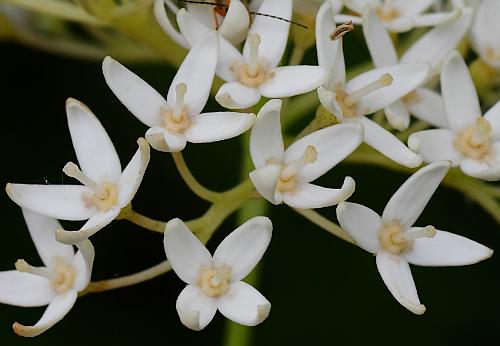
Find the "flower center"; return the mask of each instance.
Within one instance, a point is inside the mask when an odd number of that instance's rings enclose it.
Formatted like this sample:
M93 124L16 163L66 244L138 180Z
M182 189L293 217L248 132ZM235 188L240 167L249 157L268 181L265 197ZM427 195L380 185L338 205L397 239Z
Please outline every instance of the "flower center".
M269 73L259 62L259 46L261 42L259 34L250 34L247 39L249 44L250 49L250 53L249 60L247 64L239 64L231 68L236 77L237 81L244 85L254 88L258 87L268 80L274 77L274 73Z
M419 97L416 91L414 90L402 97L403 102L410 104L418 101L419 99Z
M63 171L67 176L75 178L94 192L91 196L84 195L82 198L88 206L96 206L100 211L105 212L116 206L118 203L118 188L116 184L105 182L100 185L95 182L84 174L77 165L71 162L69 162L64 166Z
M230 272L230 268L226 267L219 268L212 268L204 269L201 274L199 280L199 285L202 291L207 295L211 297L217 297L223 295L228 291L229 287Z
M185 95L187 91L187 85L184 83L180 83L176 85L176 103L174 109L166 108L161 109L161 115L164 127L169 130L173 132L181 134L185 132L191 125L191 120L184 104Z
M336 92L336 101L342 111L344 117L352 117L356 116L357 112L357 102L367 95L379 89L389 86L393 83L393 77L387 73L382 75L379 79L349 94L343 89L338 89Z
M20 272L28 273L42 277L43 277L49 280L54 290L59 294L64 293L73 288L76 275L75 269L71 266L66 264L63 259L59 258L54 259L55 266L52 272L45 268L35 267L28 264L25 260L21 259L17 260L15 264L16 269Z
M485 56L487 60L493 61L500 60L500 52L496 51L493 47L487 47L485 50Z
M476 125L468 127L460 133L458 135L455 140L454 145L464 156L474 159L482 159L490 153L491 149L491 143L492 131L491 126L488 121L481 117L477 119Z
M410 245L414 239L421 238L431 238L435 236L437 230L432 226L426 226L425 228L403 231L400 223L397 219L390 222L385 224L384 224L379 232L379 239L381 247L384 250L395 255L398 255Z
M306 147L303 155L298 159L292 162L283 168L280 175L276 188L280 192L289 192L293 191L296 187L296 176L300 169L306 165L315 162L317 158L317 151L315 147L311 145Z
M375 10L375 11L380 20L384 22L389 22L394 20L400 17L400 14L397 8L393 6L393 1L391 0L385 0L383 4L384 5L378 6Z

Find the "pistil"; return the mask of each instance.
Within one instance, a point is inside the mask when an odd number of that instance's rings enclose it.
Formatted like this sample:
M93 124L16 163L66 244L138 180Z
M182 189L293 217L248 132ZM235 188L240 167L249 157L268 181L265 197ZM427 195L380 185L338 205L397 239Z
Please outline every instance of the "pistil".
M20 272L27 273L39 276L50 280L52 276L50 272L50 271L45 268L41 268L32 266L29 264L23 259L18 259L15 264L15 266L16 270Z
M100 192L100 188L98 184L88 177L81 171L77 165L72 162L68 162L63 168L63 172L68 176L76 179L95 193L99 193Z
M311 145L306 147L303 155L297 160L292 162L282 169L276 188L280 192L288 192L293 191L296 187L296 175L302 167L308 164L313 163L316 161L318 153L315 147Z
M256 77L258 73L259 67L258 61L259 55L259 46L261 42L260 36L257 34L250 34L248 37L249 46L250 50L250 54L248 64L248 68L247 72L249 77Z
M433 238L436 234L436 230L432 225L431 227L430 225L420 229L409 230L403 233L394 234L392 237L393 241L398 242L407 242L420 238Z
M344 106L351 107L364 97L369 94L381 88L389 86L393 83L393 78L390 74L386 73L377 80L348 95L344 100Z
M181 119L183 114L184 101L185 95L187 91L187 85L184 83L180 83L176 85L176 101L174 109L172 115L173 120L179 123Z

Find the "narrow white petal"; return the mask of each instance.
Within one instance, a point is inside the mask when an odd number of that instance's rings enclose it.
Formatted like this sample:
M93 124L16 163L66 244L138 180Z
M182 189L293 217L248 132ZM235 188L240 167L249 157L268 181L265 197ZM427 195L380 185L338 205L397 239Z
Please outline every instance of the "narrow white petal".
M411 227L418 218L450 168L450 162L446 161L439 161L428 165L422 168L415 173L396 191L387 204L382 215L382 219L386 222L396 220L400 222L403 229L407 229Z
M363 130L359 123L354 122L350 123L338 124L314 132L300 139L294 143L285 151L284 160L284 164L289 164L303 156L304 152L308 146L312 146L316 149L317 155L315 162L307 164L301 168L298 174L301 181L310 182L316 179L324 174L343 160L355 150L363 142Z
M448 128L448 123L446 117L446 113L443 99L440 94L426 88L418 88L414 90L415 94L405 103L409 111L417 118L439 128Z
M46 267L53 268L55 258L60 258L67 262L72 262L74 255L74 251L72 246L62 244L56 241L55 234L56 229L61 228L60 223L55 219L33 212L24 208L22 210L25 221L36 249Z
M191 49L178 69L167 94L167 101L170 106L176 105L176 88L178 84L183 83L187 85L187 90L184 96L184 104L189 114L194 115L199 114L203 109L208 99L217 64L219 43L217 34L214 32L206 32L203 36Z
M499 101L484 115L484 119L486 120L490 123L492 130L492 140L497 141L495 140L500 140L500 101Z
M413 26L416 27L423 27L434 26L446 24L461 17L461 9L455 9L448 12L432 13L424 14L416 16L412 18Z
M119 214L121 209L119 207L115 207L105 212L99 212L94 215L77 231L67 231L63 229L57 229L55 236L58 241L65 244L75 244L83 240L88 238L106 226L114 220Z
M204 34L211 30L210 27L201 22L195 15L193 11L188 11L185 9L181 8L177 13L176 17L180 32L187 42L192 47L202 38ZM203 8L204 11L207 6L197 4L193 6L195 4L185 4L195 8Z
M361 16L351 15L337 14L335 17L335 19L336 23L340 24L343 23L352 22L352 24L357 25L362 25L362 20ZM363 11L361 10L357 13L361 13Z
M408 142L409 147L416 152L418 152L423 158L426 163L445 160L451 161L454 167L458 165L463 161L463 155L454 147L455 134L449 130L445 129L433 129L429 130L421 131L414 133L409 137Z
M465 159L461 164L461 168L463 172L470 176L489 181L496 181L500 180L500 141L498 141L493 144L492 148L492 152L488 158L484 160Z
M213 258L213 263L216 268L227 267L231 269L231 282L238 281L244 278L249 274L262 258L271 240L273 227L270 218L259 216L252 218L241 225L232 232L220 243L215 252Z
M415 1L401 0L392 0L394 6L402 15L407 16L414 16L423 12L429 8L432 4L436 2L436 0L419 0Z
M380 4L380 0L374 0L376 1L370 0L343 0L344 5L354 12L357 13L361 14L365 5L372 4Z
M419 238L414 240L408 250L402 254L409 263L422 266L458 266L474 264L489 258L493 255L493 250L485 246L467 238L449 232L438 230L435 236L431 238Z
M413 90L422 84L426 78L429 71L429 66L425 64L398 64L369 71L358 76L351 80L346 84L345 91L349 93L353 92L377 80L382 76L387 73L393 77L393 81L391 85L386 87L381 88L369 94L361 99L357 104L357 115L363 115L373 113L393 103Z
M25 307L32 307L41 306L49 304L56 294L50 282L45 278L31 274L19 272L15 269L10 271L0 271L0 303Z
M229 291L218 300L218 309L225 317L239 324L247 326L254 326L259 324L267 318L270 312L271 304L260 292L250 285L244 282L240 281L231 283L230 286Z
M287 20L291 20L292 10L292 0L264 0L258 11L258 13L280 17L286 20L278 20L264 16L259 15L255 16L252 25L248 34L259 34L261 42L259 46L259 56L269 68L277 67L284 53L287 44L287 40L289 32L290 24ZM246 61L249 62L250 51L248 41L244 45L243 55Z
M340 122L344 121L343 120L343 114L341 109L339 108L337 103L335 99L337 94L323 87L319 87L317 91L318 95L321 105L331 113Z
M403 131L407 129L409 125L410 121L410 115L408 110L406 106L402 101L398 100L385 108L384 111L387 119L390 125L396 130Z
M258 103L261 97L261 95L258 89L248 87L238 82L229 82L222 85L215 97L218 103L222 106L229 109L242 109L251 107Z
M154 6L154 10L155 18L157 22L166 34L179 45L184 48L188 49L189 45L188 43L181 33L180 33L175 29L167 15L164 5L164 0L155 0Z
M365 133L365 142L376 150L378 151L392 160L400 164L411 168L418 167L422 162L422 157L407 147L396 137L391 133L373 121L363 116L358 118L361 123L363 124Z
M331 2L325 1L319 9L316 19L316 26L315 31L318 62L319 66L326 68L333 68L335 64L335 58L338 54L338 50L341 49L341 40L332 41L330 38L330 34L336 30L336 25Z
M424 313L426 309L420 302L416 288L408 263L404 258L390 254L382 250L376 257L377 268L386 286L397 301L406 308L415 314L420 315Z
M447 56L443 64L441 76L441 88L448 122L451 129L455 132L460 131L469 126L474 125L477 118L482 115L478 98L474 84L469 73L469 70L462 57L456 50Z
M201 268L207 268L212 266L212 257L207 249L180 219L172 219L167 224L165 229L164 244L167 259L170 265L177 275L185 282L189 284L197 284L199 277Z
M108 56L104 59L102 67L103 73L107 84L116 96L134 116L149 127L158 126L161 124L160 112L162 108L168 106L166 100L153 88L138 76L126 68L115 60Z
M269 164L256 169L248 174L257 191L263 197L271 203L276 205L282 202L281 198L277 199L275 194L276 188L278 181L282 168L282 166L278 164Z
M312 184L302 182L298 183L294 191L292 192L282 192L283 202L293 208L304 209L322 208L332 206L345 201L347 199L354 193L355 187L355 181L350 177L346 177L341 188L339 189L335 189L327 188Z
M267 98L280 98L293 96L306 93L315 89L325 83L328 77L328 71L322 67L301 65L299 66L289 66L279 67L272 70L273 77L259 87L260 93Z
M413 18L409 17L400 17L393 20L384 22L385 25L390 32L400 33L404 33L410 31L414 26Z
M498 13L500 13L500 2L496 0L481 0L477 7L474 21L471 30L472 42L478 51L482 58L491 63L494 63L487 57L487 53L490 48L498 51L498 47L500 47L500 23L498 20Z
M214 28L214 10L212 6L200 4L194 3L196 4L186 3L185 6L188 11L196 20L202 24L207 28ZM183 10L181 8L179 12Z
M281 162L284 154L284 145L281 130L280 116L282 101L278 99L274 100L271 100L262 106L258 114L254 125L251 131L250 140L250 153L254 166L258 168L265 166L270 159L276 162Z
M394 65L398 63L398 57L394 45L388 32L375 13L373 9L368 6L365 9L363 16L363 31L366 42L375 67L381 67Z
M164 152L177 152L181 151L185 148L187 141L185 135L176 133L169 131L163 127L153 127L147 131L145 136L148 143L156 150Z
M362 205L348 202L343 202L338 205L336 209L337 218L342 229L350 235L361 248L371 253L375 253L380 252L380 243L378 235L382 227L382 222L380 216L372 210Z
M224 140L238 136L251 128L255 120L255 115L250 113L226 112L218 112L214 113L203 113L191 118L192 123L190 128L184 133L188 141L194 143L206 143Z
M22 325L17 322L13 324L13 329L16 334L26 337L34 337L41 334L56 324L70 311L77 299L77 291L71 290L65 293L55 296L46 309L40 320L33 326L26 326Z
M95 251L93 245L87 238L77 243L78 250L74 257L73 266L75 269L77 274L75 280L74 285L75 291L82 291L87 287L90 282L95 255Z
M230 42L236 45L242 42L246 37L248 33L250 25L250 21L251 17L247 8L240 0L232 0L229 4L226 16L219 27L218 32Z
M7 184L6 191L10 198L17 204L22 207L44 215L63 220L84 220L89 218L96 213L96 208L92 206L87 206L84 200L86 196L90 196L94 193L85 186L77 185L47 185L25 184Z
M217 310L217 300L204 294L197 285L187 285L181 292L178 297L176 304L176 308L181 322L188 328L197 331L204 329L212 320Z
M139 148L129 163L124 170L118 184L118 199L119 207L123 208L130 203L138 190L149 162L150 158L150 148L145 139L139 138L137 142L139 146Z

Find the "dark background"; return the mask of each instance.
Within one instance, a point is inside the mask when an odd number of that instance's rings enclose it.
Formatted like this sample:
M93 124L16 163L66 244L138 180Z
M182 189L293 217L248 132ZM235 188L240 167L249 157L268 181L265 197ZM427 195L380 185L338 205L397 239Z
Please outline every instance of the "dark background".
M498 344L500 337L500 261L497 255L485 262L468 267L446 268L411 267L421 300L428 308L424 316L415 316L397 303L387 290L378 274L373 256L330 235L285 207L271 207L270 213L275 229L273 239L264 259L261 281L258 288L272 303L271 315L263 324L253 329L254 345L413 345L445 345ZM1 140L2 156L1 183L13 182L58 184L71 181L60 171L66 162L75 160L66 122L64 105L66 97L74 97L86 103L97 115L110 135L125 165L136 150L136 139L144 134L146 128L123 107L107 87L102 76L100 64L63 58L5 43L0 45L2 87L1 106L2 132ZM204 331L195 333L182 326L175 311L175 300L184 284L172 272L151 281L132 287L86 296L78 300L71 312L56 326L34 340L17 337L10 327L15 320L28 325L38 320L45 308L23 308L0 305L0 345L221 345L227 323L219 313ZM105 279L140 271L165 259L162 237L123 221L117 221L91 238L96 250L93 280ZM152 151L152 158L143 183L134 201L135 210L162 220L178 217L186 220L201 215L208 205L194 196L182 182L169 155ZM419 220L418 225L431 225L469 237L494 249L500 248L500 228L490 216L460 194L441 186ZM240 161L240 140L204 145L189 145L184 152L189 165L201 182L214 189L223 190L237 184ZM346 173L356 179L357 189L351 200L362 203L379 212L406 177L377 168L340 165L320 180L327 186L339 186ZM0 198L2 221L0 236L0 270L11 270L17 258L24 258L33 264L41 264L30 239L19 208L3 193ZM130 67L164 94L174 73L162 65L141 65ZM211 251L235 225L234 217L226 221L209 244ZM334 207L321 211L330 218L334 218Z

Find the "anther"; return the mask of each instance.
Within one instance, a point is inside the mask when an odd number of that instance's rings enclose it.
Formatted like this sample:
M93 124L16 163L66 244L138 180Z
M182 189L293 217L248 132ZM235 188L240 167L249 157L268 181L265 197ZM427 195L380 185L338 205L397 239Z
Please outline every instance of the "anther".
M15 266L16 270L20 272L27 273L35 275L49 279L51 278L51 274L48 270L44 268L40 268L29 265L24 259L18 259L15 264Z
M176 100L175 107L173 113L173 119L177 121L181 120L183 110L184 100L185 95L187 91L187 85L184 83L180 83L176 85Z
M479 117L477 120L475 130L473 135L471 138L471 144L477 146L479 146L490 140L492 129L490 123L482 117Z
M305 150L303 155L298 160L294 161L284 168L281 173L281 179L285 180L289 179L295 175L301 168L307 164L315 162L318 154L316 149L313 145L308 145Z
M96 183L82 172L77 165L72 162L69 162L64 166L62 171L68 176L76 179L89 188L94 192L97 193L100 191L99 185Z
M420 238L432 238L436 235L437 231L436 231L435 227L429 225L425 227L420 229L410 230L403 233L396 234L392 237L396 242L409 241Z
M393 77L389 73L385 73L377 80L348 95L344 100L345 106L350 107L352 106L362 98L367 95L381 88L389 86L393 83Z
M259 46L261 42L260 36L257 34L251 34L249 35L248 36L248 41L250 49L250 55L248 65L248 74L250 77L254 77L258 74L258 70Z

